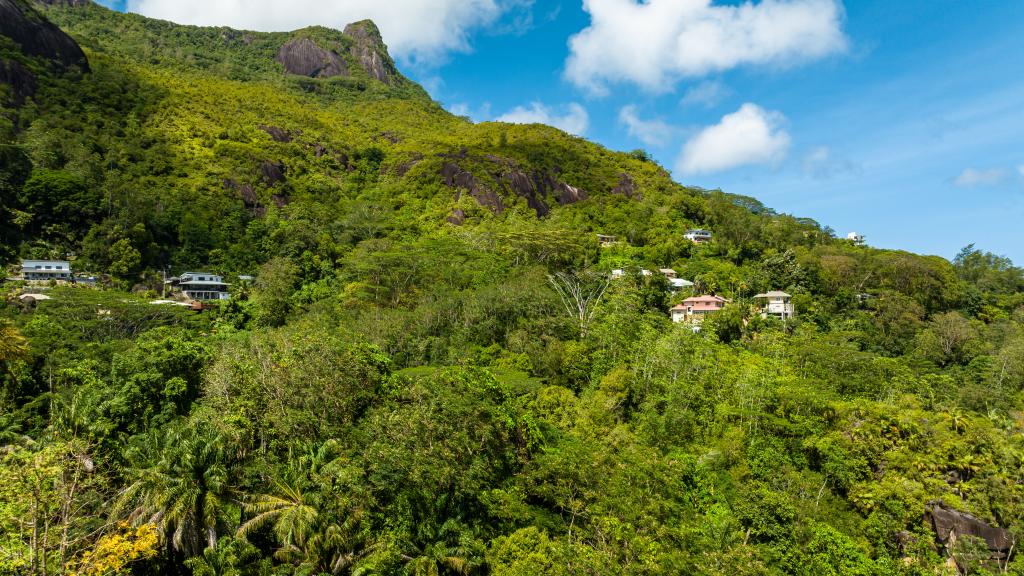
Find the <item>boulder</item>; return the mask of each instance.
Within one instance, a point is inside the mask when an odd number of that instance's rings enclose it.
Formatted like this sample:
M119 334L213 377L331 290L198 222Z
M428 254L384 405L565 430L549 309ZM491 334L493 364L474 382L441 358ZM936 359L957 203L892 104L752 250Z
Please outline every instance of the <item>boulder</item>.
M502 213L505 208L500 196L492 190L482 187L472 174L453 163L445 163L441 170L441 175L445 184L454 188L467 190L470 194L479 204L488 208L496 214Z
M927 504L925 511L925 517L934 532L939 543L945 548L951 548L958 538L965 536L973 536L984 540L992 554L992 559L1002 560L1007 558L1015 543L1014 535L1004 528L994 527L973 515L953 509L938 501Z
M638 196L638 189L636 183L629 174L624 172L620 174L618 185L612 189L612 193L616 194L620 194L632 199L634 196Z
M272 186L285 180L286 167L281 162L273 162L268 160L261 163L260 170L263 181L269 186Z
M258 128L268 134L275 142L284 143L290 143L297 134L279 127L266 125L259 125Z
M85 54L74 40L23 0L0 0L0 35L7 36L20 46L23 53L29 56L46 58L57 68L63 71L73 68L78 68L84 71L89 69Z
M283 65L287 73L314 78L326 78L344 76L348 76L347 65L342 57L332 50L328 50L322 47L310 38L297 38L289 41L280 48L276 60Z

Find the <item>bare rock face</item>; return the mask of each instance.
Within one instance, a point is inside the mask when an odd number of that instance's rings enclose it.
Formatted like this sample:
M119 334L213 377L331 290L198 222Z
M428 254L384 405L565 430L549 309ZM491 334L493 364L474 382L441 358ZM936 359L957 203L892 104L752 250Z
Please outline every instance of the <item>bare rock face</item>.
M461 209L455 208L451 215L446 218L446 221L451 224L457 226L461 226L464 222L466 218L465 212Z
M638 191L636 183L629 174L623 172L620 175L619 184L611 191L614 193L623 195L631 199L638 195Z
M16 107L21 106L27 98L33 97L38 88L38 81L34 74L28 69L18 62L14 61L6 61L0 60L0 84L6 84L12 87L12 94L11 103Z
M558 198L559 204L564 205L572 204L584 200L588 197L586 191L567 184L563 182L558 184Z
M538 216L545 216L550 212L550 208L544 200L543 183L539 185L524 172L520 170L513 170L505 175L505 179L511 191L518 196L526 199L528 206L535 211Z
M983 539L991 552L991 558L999 560L1005 559L1014 545L1015 539L1012 533L1005 529L993 526L970 514L952 509L941 502L930 502L926 508L925 517L931 526L940 544L947 548L951 547L959 537L972 536Z
M505 208L500 196L492 190L486 189L480 185L472 174L453 163L447 163L442 166L441 175L446 185L454 188L467 190L474 199L481 205L490 209L496 214L502 213Z
M344 33L352 39L351 55L371 77L389 85L393 83L398 74L393 61L390 57L377 27L370 19L346 25Z
M48 59L60 70L64 71L74 67L88 72L89 66L84 53L76 42L23 0L0 0L0 35L7 36L20 46L23 53L29 56L42 57Z
M282 182L287 178L285 176L286 168L281 162L263 161L260 167L260 170L263 181L269 186Z
M260 125L258 128L268 134L275 142L282 143L290 143L296 134L301 134L301 131L296 133L279 127L266 125Z
M343 58L334 51L323 48L310 38L296 38L285 43L279 51L276 60L283 65L287 73L315 78L326 78L344 76L348 76L348 68Z

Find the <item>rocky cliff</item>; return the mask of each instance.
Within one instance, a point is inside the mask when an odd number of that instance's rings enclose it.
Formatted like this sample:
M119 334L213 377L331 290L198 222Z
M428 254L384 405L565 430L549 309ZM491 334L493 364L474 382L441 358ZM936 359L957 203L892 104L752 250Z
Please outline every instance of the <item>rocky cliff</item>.
M392 84L398 75L395 65L388 52L378 28L371 20L364 20L346 26L343 32L354 41L351 51L352 56L371 77L387 84Z
M0 34L9 38L19 45L25 55L44 58L52 62L60 69L75 67L87 70L88 64L84 53L74 40L45 18L37 11L22 0L0 0Z

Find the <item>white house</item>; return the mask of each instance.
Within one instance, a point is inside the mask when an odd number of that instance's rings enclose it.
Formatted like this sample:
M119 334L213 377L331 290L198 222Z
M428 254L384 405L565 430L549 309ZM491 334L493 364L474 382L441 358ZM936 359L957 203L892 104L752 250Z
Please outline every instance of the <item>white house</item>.
M670 278L670 291L675 292L694 287L694 283L685 279L679 278Z
M222 276L206 272L187 272L178 277L169 279L165 283L180 290L188 298L196 301L225 300L229 299L228 286L223 280Z
M616 236L603 234L596 234L597 239L600 247L605 248L613 246L619 242Z
M674 269L666 268L662 268L658 270L662 274L667 278L671 280L677 277L677 273Z
M859 234L855 232L851 232L847 234L847 239L857 245L863 245L865 242L865 237L863 234Z
M700 244L709 243L712 239L712 232L702 229L691 229L684 234L684 238L694 243Z
M73 278L69 261L39 260L23 260L21 264L22 275L25 280L34 281L62 280L69 281Z
M617 279L623 278L625 275L625 271L622 269L613 269L610 274L610 278L614 280Z
M795 308L790 295L784 292L778 291L771 291L761 294L757 294L754 298L762 302L761 315L765 318L770 315L778 318L782 320L792 319L795 315Z

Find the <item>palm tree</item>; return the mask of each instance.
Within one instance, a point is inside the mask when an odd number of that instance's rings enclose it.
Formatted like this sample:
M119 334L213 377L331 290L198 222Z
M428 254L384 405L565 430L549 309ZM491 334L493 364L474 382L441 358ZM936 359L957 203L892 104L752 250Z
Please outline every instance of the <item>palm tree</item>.
M136 522L150 522L156 524L172 549L190 558L201 554L205 548L216 548L218 518L225 504L231 500L232 492L228 479L225 453L221 437L206 430L189 427L182 430L170 430L162 436L152 435L148 444L143 450L145 466L133 470L134 480L122 494L115 508L115 514L127 510L129 519Z
M28 354L28 347L25 339L15 325L9 321L5 319L0 321L0 365L7 366L10 362L26 358Z
M336 466L341 460L336 455L336 442L330 441L290 460L282 478L273 482L273 492L253 497L243 508L254 516L239 527L238 535L244 537L269 525L279 546L276 555L279 560L304 568L332 574L341 573L373 549L363 546L357 535L361 514L344 502L329 500Z

